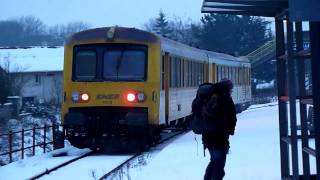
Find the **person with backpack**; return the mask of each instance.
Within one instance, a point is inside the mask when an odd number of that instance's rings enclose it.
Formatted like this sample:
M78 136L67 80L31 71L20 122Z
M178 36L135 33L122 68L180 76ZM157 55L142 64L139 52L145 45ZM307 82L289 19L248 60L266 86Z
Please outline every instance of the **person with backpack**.
M203 115L210 121L215 122L217 127L213 131L205 132L202 136L202 140L205 148L207 148L209 152L211 157L205 173L204 180L222 180L225 174L224 168L226 161L226 157L229 150L229 136L234 134L237 119L236 118L236 112L234 103L232 99L231 94L233 87L233 83L229 80L223 80L216 84L216 92L211 96L211 100L216 101L214 105L215 111L210 111L213 105L208 102L207 107L208 111Z

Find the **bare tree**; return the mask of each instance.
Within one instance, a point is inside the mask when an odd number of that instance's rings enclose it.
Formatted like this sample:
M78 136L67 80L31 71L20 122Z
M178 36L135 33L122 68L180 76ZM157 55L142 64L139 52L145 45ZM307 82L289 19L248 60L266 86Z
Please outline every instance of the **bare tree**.
M22 25L23 29L23 34L22 40L23 38L23 44L28 46L33 45L42 45L42 44L45 40L46 35L46 31L47 27L46 26L40 19L33 16L26 16L19 18L17 21Z
M53 101L55 105L59 106L62 100L62 78L60 78L56 76L54 76L53 79L53 86L51 91L53 96Z
M23 75L21 73L26 70L26 68L16 65L13 66L11 62L10 61L10 54L9 54L3 58L3 62L2 66L7 75L7 78L6 78L9 90L9 95L19 96L21 95L21 91L23 87L28 81L28 79L25 79Z
M51 44L56 45L54 44L62 45L67 38L74 33L85 30L90 28L90 25L86 23L82 22L72 22L66 25L61 25L61 24L53 26L54 27L49 28L49 31L48 31L51 36L51 40L47 43Z

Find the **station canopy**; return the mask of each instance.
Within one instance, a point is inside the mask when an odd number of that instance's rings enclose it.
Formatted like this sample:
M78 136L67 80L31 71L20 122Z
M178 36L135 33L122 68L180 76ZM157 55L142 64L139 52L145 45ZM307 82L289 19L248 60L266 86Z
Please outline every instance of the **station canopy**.
M203 2L201 12L204 13L216 13L225 14L244 15L257 16L274 17L283 15L286 12L288 8L288 0L203 0Z

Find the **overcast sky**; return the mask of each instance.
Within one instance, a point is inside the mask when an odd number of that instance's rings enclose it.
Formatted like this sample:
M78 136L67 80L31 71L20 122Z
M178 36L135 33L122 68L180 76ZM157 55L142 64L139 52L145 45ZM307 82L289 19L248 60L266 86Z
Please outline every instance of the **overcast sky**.
M1 0L0 20L5 20L11 18L16 18L22 16L32 15L41 19L46 25L64 24L73 21L82 21L88 23L93 27L109 26L116 25L131 27L140 27L151 18L157 17L160 9L170 17L178 16L184 19L190 18L195 21L198 21L202 15L200 11L203 0Z

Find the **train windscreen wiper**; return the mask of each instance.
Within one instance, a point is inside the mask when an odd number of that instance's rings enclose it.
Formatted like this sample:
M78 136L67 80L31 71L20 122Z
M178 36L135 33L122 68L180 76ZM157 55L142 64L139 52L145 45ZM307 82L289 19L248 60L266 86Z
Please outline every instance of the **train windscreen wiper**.
M119 78L119 70L122 63L124 52L124 50L122 50L120 55L117 60L117 64L116 68L117 74L117 81Z

